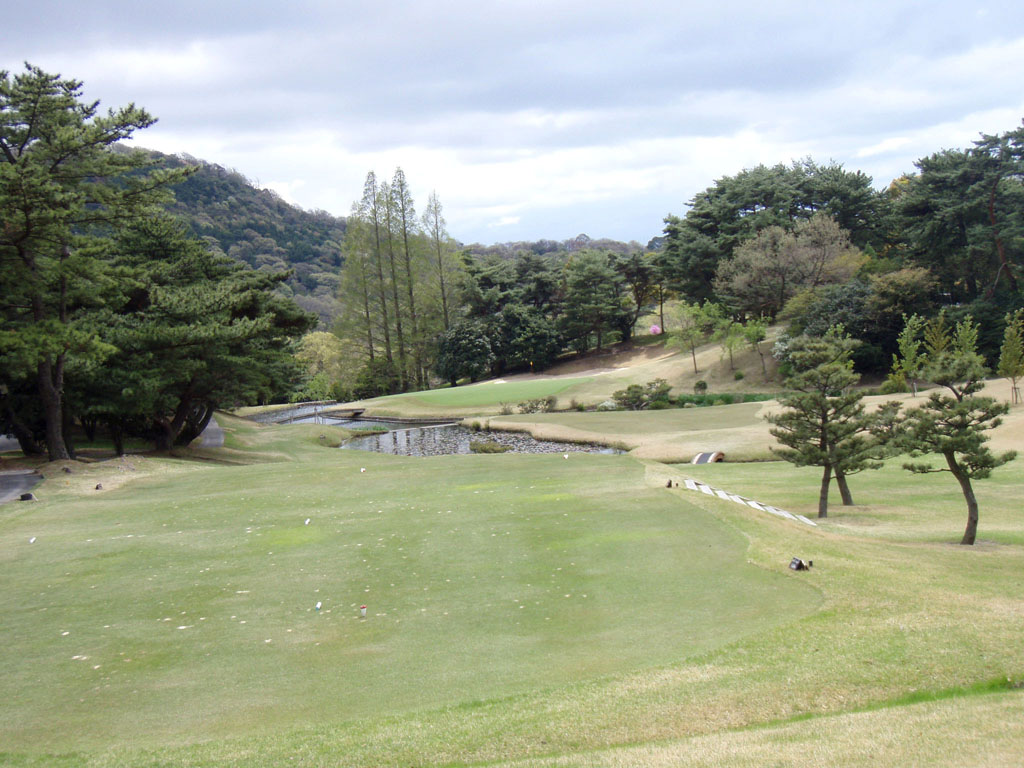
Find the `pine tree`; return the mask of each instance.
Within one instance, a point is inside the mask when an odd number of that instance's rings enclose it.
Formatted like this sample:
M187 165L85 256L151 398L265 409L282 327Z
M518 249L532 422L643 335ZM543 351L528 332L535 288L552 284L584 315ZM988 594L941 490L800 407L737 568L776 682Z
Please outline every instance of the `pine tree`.
M819 496L818 517L827 517L828 497L833 471L845 505L852 505L853 500L846 483L846 476L862 469L877 467L884 445L870 433L875 422L864 411L863 394L850 389L859 379L852 366L851 355L856 343L836 327L820 338L799 337L791 343L788 356L795 372L786 379L786 385L793 393L779 399L785 411L768 417L772 434L785 447L772 449L774 453L798 466L821 466L823 471Z
M0 295L4 298L2 318L7 332L0 343L6 368L18 367L20 375L33 377L46 426L46 448L51 460L71 458L73 450L63 424L70 418L64 403L65 373L74 361L96 364L114 350L92 331L87 315L103 303L102 288L108 284L108 235L126 222L146 216L153 205L165 199L160 189L185 177L186 173L154 170L144 152L113 152L110 148L156 121L144 110L132 105L100 115L98 102L82 102L82 84L27 64L25 73L13 76L0 71Z
M1024 309L1019 309L1006 317L1006 326L997 369L997 373L1001 376L1011 380L1011 402L1016 404L1021 402L1021 395L1017 380L1024 376Z
M926 378L948 389L950 394L939 391L931 392L925 404L908 412L902 425L901 442L912 458L939 453L946 461L946 468L936 468L925 462L908 462L902 466L913 473L950 472L957 479L967 505L968 519L961 545L975 544L979 516L978 503L970 480L987 478L995 468L1013 459L1017 453L1009 452L996 456L984 444L988 439L984 432L999 425L1010 406L976 394L983 386L982 378L985 372L982 360L976 351L978 327L969 316L957 324L951 334L941 314L939 320L930 325L927 344L933 349L941 350L929 363L925 371Z
M897 338L897 344L898 352L893 354L893 365L891 370L890 379L901 380L910 383L915 397L917 396L917 387L918 379L927 359L921 348L924 343L921 334L925 327L925 320L917 314L909 316L903 315L904 326Z

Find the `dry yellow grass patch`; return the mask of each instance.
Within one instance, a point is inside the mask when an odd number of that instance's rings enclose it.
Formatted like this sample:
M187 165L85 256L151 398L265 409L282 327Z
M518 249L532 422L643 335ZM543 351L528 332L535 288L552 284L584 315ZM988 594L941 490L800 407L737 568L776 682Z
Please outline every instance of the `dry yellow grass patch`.
M715 766L745 768L768 766L983 766L1005 768L1021 765L1020 745L1024 737L1024 695L1016 692L996 695L968 697L824 717L754 729L712 734L673 742L498 764L510 768L527 768L585 766L664 768L671 766Z

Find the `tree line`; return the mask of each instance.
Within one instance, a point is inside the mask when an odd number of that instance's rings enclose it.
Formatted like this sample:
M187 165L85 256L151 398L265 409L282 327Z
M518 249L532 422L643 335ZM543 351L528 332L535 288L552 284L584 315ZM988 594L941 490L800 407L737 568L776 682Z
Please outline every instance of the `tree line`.
M980 323L980 354L994 363L1007 315L1022 305L1019 272L1024 233L1024 127L998 135L984 135L967 150L944 150L917 161L916 169L878 191L867 174L805 159L787 165L759 166L720 179L692 199L685 214L666 216L664 234L645 245L592 240L584 235L571 240L461 247L446 234L436 194L427 205L428 215L417 219L400 170L390 183L379 183L372 173L350 220L341 298L347 317L338 334L351 340L361 337L364 377L345 388L349 394L385 393L426 386L432 376L452 383L515 370L538 370L566 351L581 352L631 338L640 315L655 312L662 328L697 344L717 332L733 346L744 343L744 326L784 321L791 336L820 336L837 321L858 343L851 355L858 373L887 374L906 316L934 317L944 307L953 321L970 315ZM694 308L711 307L734 328L722 332L720 319L696 318Z
M28 65L21 74L0 73L0 418L0 431L15 434L25 454L47 453L51 461L75 457L74 426L81 425L90 436L103 424L121 453L125 436L143 436L161 448L189 441L201 432L215 407L252 402L292 388L300 373L293 356L294 340L315 326L316 319L276 292L289 275L285 272L256 271L211 249L165 212L172 187L188 177L189 168L159 168L148 153L111 150L154 122L153 116L133 105L101 113L98 102L82 101L82 84Z
M585 236L575 238L571 249L555 242L543 243L550 251L461 248L448 234L440 200L432 193L422 216L417 217L404 175L399 168L390 182L380 182L372 171L348 220L341 298L344 319L335 327L338 336L359 349L363 367L340 389L345 396L362 397L424 388L439 379L452 383L519 370L542 370L566 350L582 352L631 338L640 316L659 295L660 285L654 255L639 249L625 252L593 250Z

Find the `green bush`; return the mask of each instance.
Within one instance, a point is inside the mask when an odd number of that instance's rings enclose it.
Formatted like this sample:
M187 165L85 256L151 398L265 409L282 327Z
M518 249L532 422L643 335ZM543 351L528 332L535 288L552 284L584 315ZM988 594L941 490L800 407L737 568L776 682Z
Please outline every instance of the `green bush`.
M909 392L910 388L905 376L901 373L890 373L879 389L879 394L896 394Z
M697 380L694 385L694 393L697 395L701 395L705 394L708 390L708 383L704 380Z
M620 390L613 393L613 398L618 406L631 410L642 410L654 407L654 403L660 403L659 408L666 408L671 406L669 392L671 388L665 379L656 379L643 385L635 384L630 385L624 390Z
M737 381L741 380L745 378L745 373L741 370L736 370L734 373L734 380L738 380Z
M470 443L470 450L474 453L486 454L503 453L510 450L509 446L494 442L479 440L481 441L473 440Z

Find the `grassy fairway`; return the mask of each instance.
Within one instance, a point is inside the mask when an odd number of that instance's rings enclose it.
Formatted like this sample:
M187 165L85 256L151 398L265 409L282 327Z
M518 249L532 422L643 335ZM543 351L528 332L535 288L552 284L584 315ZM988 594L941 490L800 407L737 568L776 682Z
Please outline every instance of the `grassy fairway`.
M522 401L543 398L553 395L565 399L574 391L592 381L592 377L561 377L557 378L518 378L514 381L498 380L463 386L389 396L360 402L359 405L367 406L372 413L382 415L414 416L423 415L468 415L485 412L497 412L504 403L513 406Z
M3 554L0 642L5 649L0 712L0 744L26 751L88 749L114 744L152 745L260 733L508 696L671 662L809 613L821 599L812 587L746 564L744 538L710 515L644 483L644 468L631 458L603 456L471 456L436 459L406 459L314 448L310 438L319 428L265 428L261 433L301 436L260 447L290 453L301 461L197 468L183 484L179 463L149 460L150 477L112 491L81 493L93 480L75 477L74 488L54 479L40 489L41 504L1 507L0 538ZM370 606L365 621L357 616L360 603Z
M850 478L858 508L833 507L832 516L814 528L664 483L687 476L807 515L815 510L818 472L781 463L670 466L623 456L470 456L420 461L319 448L324 427L254 427L229 424L228 448L206 456L237 461L258 454L259 466L200 465L157 459L136 463L135 479L108 493L91 491L100 473L106 489L134 473L97 465L46 481L37 504L0 506L0 641L4 648L0 706L0 765L103 768L191 766L562 765L1017 765L1024 750L1024 694L1006 683L1024 677L1024 525L1018 501L1024 466L1020 458L976 486L982 510L978 546L957 546L966 512L950 477L914 477L893 465ZM812 572L796 574L785 567L793 555L815 560ZM633 430L657 434L657 423L639 420Z
M580 412L499 416L488 418L489 424L495 429L527 430L538 438L595 441L608 444L620 444L634 451L636 456L671 462L689 461L696 453L713 450L723 450L730 461L764 460L771 457L769 447L773 442L768 425L761 415L774 404L754 402L710 407L650 411Z

